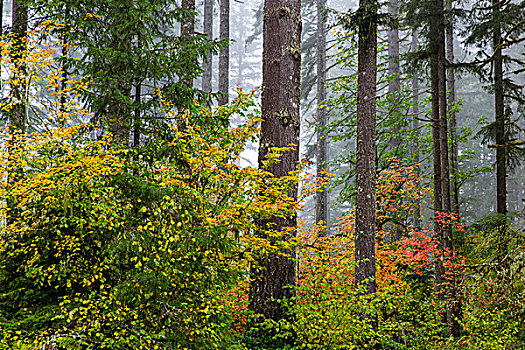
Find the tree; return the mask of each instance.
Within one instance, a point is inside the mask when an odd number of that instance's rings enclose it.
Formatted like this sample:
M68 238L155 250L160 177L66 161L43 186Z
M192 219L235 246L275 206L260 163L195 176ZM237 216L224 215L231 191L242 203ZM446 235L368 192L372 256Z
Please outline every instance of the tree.
M503 70L502 41L502 34L500 22L502 5L500 0L492 0L492 7L493 33L492 44L494 59L493 77L494 87L494 106L496 131L495 138L496 144L501 145L505 144L505 127L503 77ZM497 212L503 214L507 214L507 185L506 180L507 176L506 163L506 150L503 148L496 148L496 180L497 202Z
M204 70L202 78L202 90L205 92L211 92L212 88L212 78L213 56L210 50L206 55L204 59ZM213 16L214 0L204 0L204 32L210 42L213 38Z
M480 80L487 82L490 90L494 95L494 122L487 124L479 133L485 141L494 142L496 151L496 211L501 214L507 214L507 172L524 158L524 152L519 143L513 144L518 128L515 120L512 120L512 101L521 109L525 103L521 92L523 85L519 83L518 75L506 74L511 72L518 73L523 72L524 62L520 57L512 57L509 52L511 48L518 47L525 40L524 11L525 2L521 1L494 0L476 2L470 10L466 30L468 34L465 43L482 49L478 54L478 58L469 64L478 74ZM491 47L492 54L487 54L486 49L487 44Z
M327 97L326 86L326 0L317 0L317 24L316 39L317 43L316 52L317 74L316 82L317 86L316 100L317 100L316 118L317 124L317 145L316 149L317 163L317 178L322 179L323 175L327 170L327 164L328 159L327 155L328 133L326 132L327 116L327 108L324 104ZM316 193L316 200L315 209L316 213L315 220L316 223L322 222L328 226L328 192L325 187L321 192Z
M376 227L376 197L375 193L376 177L376 79L377 69L376 65L377 45L377 20L378 2L374 0L360 0L359 10L361 17L358 23L358 80L357 103L357 144L356 167L356 193L355 258L356 263L355 274L355 283L358 288L362 288L365 299L376 292L376 239L375 235ZM366 315L372 327L377 328L377 315Z
M417 72L413 72L414 76L412 78L412 101L413 105L412 110L412 122L411 129L416 133L416 137L413 143L412 148L412 157L417 167L419 174L420 166L420 144L419 140L421 135L419 128L419 97L420 92L419 81L419 75ZM418 200L416 204L416 209L414 215L414 226L419 227L421 219L421 204ZM415 28L412 33L411 50L414 53L418 51L418 32Z
M180 30L182 41L191 40L191 37L195 35L195 0L182 0L181 8L185 11L184 16L181 22L180 26ZM193 79L191 75L186 75L188 76L181 77L185 85L187 85L191 89L193 86ZM184 70L190 72L193 69L188 65ZM195 62L189 61L188 64L192 64Z
M258 159L259 167L265 169L276 178L286 178L297 168L299 157L300 92L301 42L301 15L300 0L265 0L264 7L263 40L263 64L262 125ZM295 296L293 288L296 279L295 266L295 253L293 248L288 248L283 252L266 254L261 251L256 264L252 268L249 297L249 308L258 316L254 322L259 325L265 320L276 322L291 319L283 302ZM277 239L285 242L296 235L296 213L289 213L285 216L268 218L260 220L258 226L260 236L275 244ZM281 341L288 344L294 344L294 335L284 335L284 339L272 340L272 331L261 329L258 338L263 342L269 342L265 346L273 348ZM267 165L267 157L274 147L289 149L283 153L278 163ZM291 201L297 197L297 187L287 193Z
M28 10L28 8L25 3L18 0L13 0L12 15L12 38L14 50L11 51L11 58L13 62L13 70L12 74L16 77L12 81L10 95L10 99L14 101L14 106L10 112L9 125L15 130L22 133L26 132L28 107L27 94L27 68L25 60L25 55L27 51Z
M430 59L432 92L432 118L434 162L434 192L435 232L437 236L440 254L436 259L435 268L436 280L435 290L439 299L447 303L446 313L444 318L449 326L450 333L455 337L459 335L459 324L457 320L458 306L456 299L456 289L454 275L448 272L445 254L453 251L452 227L449 223L438 220L443 214L447 215L451 214L450 175L448 141L448 124L446 96L446 73L444 4L442 0L433 0L432 5L433 13L429 22L429 30L431 55Z
M392 24L388 29L388 72L389 76L388 91L391 101L391 106L390 111L395 117L400 118L400 111L399 107L400 101L401 79L399 48L399 34L398 23L399 19L398 6L398 0L390 0L388 4L388 12L391 17ZM399 123L397 123L392 131L392 140L391 142L395 158L400 156L400 152L399 148L402 143L402 131L399 127Z
M459 170L458 159L459 153L457 131L457 118L455 106L456 102L455 81L455 73L452 66L454 63L454 29L453 18L451 18L452 6L453 0L446 0L446 9L449 15L448 16L445 30L446 32L446 57L448 65L447 74L448 102L447 100L448 113L450 124L449 135L451 150L450 150L451 196L451 207L453 211L459 214Z
M220 40L228 42L221 48L219 59L219 85L218 89L220 94L219 99L219 105L224 105L228 103L229 99L229 74L230 52L229 46L230 34L230 0L220 0Z

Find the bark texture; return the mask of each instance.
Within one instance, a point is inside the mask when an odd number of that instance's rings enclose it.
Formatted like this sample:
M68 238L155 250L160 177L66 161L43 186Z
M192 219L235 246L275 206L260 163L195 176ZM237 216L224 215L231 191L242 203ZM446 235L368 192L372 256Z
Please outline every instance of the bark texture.
M435 216L439 217L442 213L447 214L451 212L450 181L450 173L448 141L447 101L446 90L446 66L444 0L433 0L433 14L430 25L431 48L432 52L431 59L432 99L433 138L434 150L434 194ZM443 316L449 328L449 333L454 336L459 335L459 325L456 319L457 310L455 281L453 275L447 273L447 269L443 263L446 258L442 252L436 259L435 266L436 294L438 298L446 303L446 312ZM452 228L448 222L439 223L436 219L435 230L438 240L438 251L453 251Z
M195 30L195 0L182 0L181 7L187 12L186 16L182 20L180 29L181 35L181 40L188 40L188 37L194 36ZM186 69L186 76L181 77L182 82L189 88L193 88L193 73L188 73L194 71L194 65L198 63L191 60L186 64L189 66Z
M418 174L420 173L420 149L419 139L421 136L420 132L419 119L419 93L420 89L419 84L419 74L415 71L412 80L412 105L413 103L412 112L413 117L412 122L412 129L415 133L416 137L414 142L412 146L412 156L416 165ZM414 213L414 227L420 227L421 221L421 206L420 201L417 201ZM415 29L412 34L411 51L416 53L418 50L418 33Z
M25 61L27 53L28 8L15 0L12 2L12 37L14 49L11 54L11 58L13 62L13 69L11 73L13 76L13 81L19 81L15 84L11 84L10 95L10 100L13 105L12 109L8 112L9 120L8 119L9 132L14 138L8 138L7 142L8 162L10 170L7 175L7 182L12 185L18 181L17 174L24 170L10 164L11 155L21 151L23 146L16 138L16 134L25 134L27 131L27 91L26 81L27 67ZM6 201L7 212L6 223L8 225L12 224L16 216L18 210L9 196Z
M438 59L440 40L439 30L440 30L439 24L440 18L437 14L430 18L429 29L431 55L430 60L431 89L432 121L433 166L434 207L434 214L436 218L443 210L442 176L441 161L440 122L439 73L439 59ZM435 260L435 292L438 299L445 300L445 295L443 290L445 274L442 256L437 256ZM442 225L435 219L434 226L434 230L437 240L437 250L442 251L444 247L441 235L442 229ZM433 13L440 11L439 4L435 0L431 0L429 5L433 7Z
M280 162L266 169L276 177L288 176L289 172L295 170L299 159L300 93L301 37L301 0L265 0L264 7L263 36L263 63L262 122L258 161L260 168L271 147L284 147L296 144L295 150L287 152L282 156ZM294 297L293 289L287 288L296 284L295 252L291 250L280 254L263 254L258 260L258 267L253 266L249 295L249 309L262 316L254 322L256 323L268 318L275 321L292 318L278 299ZM273 230L280 231L287 227L295 228L288 234L280 239L286 240L295 235L296 215L284 218L273 218L259 222L259 234L266 238L265 232L270 226ZM260 329L257 337L272 343L272 334ZM294 344L294 337L291 336L283 341L289 344ZM293 198L297 198L297 187L289 195Z
M204 70L202 78L202 85L201 87L204 92L212 92L212 76L213 56L210 50L206 55L204 62ZM206 34L209 41L213 40L213 8L214 0L204 0L204 31Z
M497 146L506 144L505 135L504 97L503 82L503 58L501 45L502 43L501 32L501 28L498 24L501 8L501 0L492 0L492 12L494 24L493 31L493 47L494 55L493 71L495 111L496 133L495 137ZM502 214L507 214L507 191L506 156L506 147L496 147L496 182L497 204L497 213Z
M28 14L28 7L18 1L13 0L12 7L12 27L13 43L14 49L12 54L12 58L14 65L12 74L16 77L11 80L19 82L16 84L11 84L10 98L14 105L10 113L9 125L13 128L23 133L26 131L27 117L27 87L25 83L27 67L26 68L25 58L27 51L27 40Z
M316 117L318 126L317 133L317 147L316 151L317 161L317 178L322 179L322 173L327 171L327 146L328 144L325 129L327 121L327 112L326 108L322 108L322 105L326 99L326 12L326 0L317 0L317 58L317 106ZM321 192L316 192L316 202L315 206L316 212L316 223L322 222L327 225L328 223L328 192L325 187Z
M120 76L111 83L111 92L108 98L108 119L109 129L115 142L120 145L128 145L130 140L130 127L132 120L131 98L132 82L126 74L121 77ZM123 29L122 23L126 23L131 20L124 16L116 21L116 28L119 28L111 38L111 48L116 53L126 53L131 52L134 39L134 34L127 30ZM125 4L124 9L115 7L114 12L121 11L124 14L128 14L130 4ZM119 66L124 73L127 69L126 64L123 62Z
M195 12L195 0L182 0L182 2L181 7L188 12L188 14L181 23L181 36L190 36L194 34L195 30L195 17L193 13Z
M377 49L377 17L378 3L374 0L361 0L359 5L363 15L359 24L358 45L358 80L357 103L357 143L356 166L356 193L355 258L356 262L355 277L356 286L364 289L365 296L376 292L376 256L375 242L376 218L376 85L377 67L376 63ZM377 328L377 316L369 315L364 315L373 328Z
M220 94L219 101L219 106L226 105L229 101L229 68L230 52L229 43L221 49L219 59L219 84L218 89ZM230 0L220 0L220 41L229 41L230 37Z
M450 164L451 186L451 208L455 213L459 213L459 183L458 172L459 174L458 155L457 128L457 116L454 109L455 101L455 74L453 68L449 67L447 70L448 105L450 124L449 132L451 149L450 152ZM449 65L454 64L454 27L452 21L448 20L446 27L446 58ZM446 0L446 8L448 11L452 10L452 0Z
M388 90L390 98L392 99L390 109L391 114L400 118L399 114L400 110L399 108L400 80L399 45L399 31L396 25L388 28L388 71L389 75ZM402 139L399 123L393 128L392 133L391 145L395 157L400 157L400 147ZM388 11L393 20L397 22L399 14L398 13L398 0L389 0Z

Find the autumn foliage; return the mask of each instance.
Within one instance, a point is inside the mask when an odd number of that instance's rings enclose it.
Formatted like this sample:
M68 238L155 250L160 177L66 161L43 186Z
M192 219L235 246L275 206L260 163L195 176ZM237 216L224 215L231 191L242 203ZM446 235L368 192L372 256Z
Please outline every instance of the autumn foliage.
M257 139L259 122L254 93L240 92L230 105L211 109L196 102L182 111L157 95L162 104L163 129L144 128L141 147L118 146L99 124L87 121L93 116L79 101L80 92L89 89L88 79L69 79L67 91L59 91L60 73L51 44L32 49L27 58L28 103L35 104L48 119L41 129L26 134L11 128L1 128L0 180L0 349L245 349L252 315L247 311L249 270L257 254L293 249L297 251L298 278L295 299L280 301L287 305L293 321L268 325L277 331L297 334L297 349L358 349L366 338L386 349L519 349L525 338L523 327L524 310L524 232L507 221L496 217L466 228L459 217L446 213L436 218L443 226L452 225L455 238L463 243L458 251L437 251L432 222L418 216L417 205L424 207L431 195L416 167L395 161L379 174L377 189L377 294L365 300L354 282L354 218L352 213L338 220L329 235L324 227L299 223L297 239L278 244L276 238L284 232L268 232L269 240L255 234L256 220L293 213L301 209L306 197L321 188L310 175L300 172L309 165L305 161L290 175L278 178L261 169L240 166L240 156L249 141ZM457 277L461 294L449 302L461 302L463 309L461 322L464 332L458 340L450 339L442 317L444 306L434 295L433 265L437 256L443 256L449 272ZM194 120L227 120L235 116L245 121L235 128L197 126ZM299 202L291 200L287 192L301 180L304 188ZM374 331L360 315L378 314L380 328ZM275 162L291 148L274 148L266 162ZM9 45L2 41L3 63L10 64ZM17 101L8 101L0 107L7 114ZM38 86L52 97L44 104ZM60 94L66 93L67 106L60 105Z

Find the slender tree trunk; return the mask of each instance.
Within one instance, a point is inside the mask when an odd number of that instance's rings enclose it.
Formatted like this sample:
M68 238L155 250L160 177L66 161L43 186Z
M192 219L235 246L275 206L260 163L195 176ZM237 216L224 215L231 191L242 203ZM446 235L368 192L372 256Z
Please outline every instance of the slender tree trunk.
M496 145L502 145L506 144L505 135L504 96L503 83L503 62L501 44L501 27L496 24L499 20L501 5L501 0L492 0L492 6L493 16L495 24L493 30L493 39L494 61L493 72L495 106L496 140ZM507 176L506 171L506 147L496 147L496 180L497 202L497 213L502 214L507 214L507 187L506 180Z
M450 126L449 134L451 147L450 154L451 192L451 210L459 214L459 181L458 176L459 172L458 155L457 126L457 116L454 109L455 101L455 74L453 69L450 66L447 70L448 102L447 106L449 110ZM446 26L446 52L447 60L450 65L454 63L454 27L451 19ZM452 10L452 0L446 0L446 7L448 11Z
M137 149L140 145L141 123L141 98L142 86L140 78L135 85L135 99L133 129L133 147ZM137 47L139 54L142 49L142 42L140 33L138 33L137 38Z
M446 81L448 85L449 96L447 105L449 113L445 112L441 119L445 127L444 133L447 137L446 131L447 116L451 119L449 133L452 147L449 158L448 151L444 154L446 162L444 165L445 170L444 172L446 180L450 179L449 174L446 170L450 158L450 168L451 182L442 184L449 190L448 199L448 203L444 203L444 210L450 212L459 213L458 154L457 129L457 121L456 114L453 109L455 102L455 76L452 66L446 72ZM450 334L455 337L459 337L460 333L460 327L459 320L461 316L461 305L457 295L456 276L450 272L447 276L447 284L448 290L447 297L449 304L447 311L447 318ZM449 64L454 64L454 44L453 25L450 19L445 27L446 35L446 57ZM447 228L446 246L450 252L454 251L454 247L452 237L452 226ZM447 0L446 7L447 10L452 10L452 0ZM445 95L446 93L446 87L443 88ZM445 144L448 145L447 139Z
M317 109L316 114L318 127L317 125L317 179L323 179L322 173L327 171L327 137L325 130L327 119L326 109L322 106L326 98L326 7L326 0L317 0L317 91ZM316 223L322 222L328 226L328 192L325 187L321 192L316 192L316 202L315 206L316 212Z
M188 12L192 13L193 14L187 14L187 15L183 20L181 23L181 36L190 36L194 35L195 31L195 18L194 14L195 10L195 0L182 0L181 8Z
M141 112L140 108L141 100L141 87L142 87L141 83L138 83L135 87L135 105L134 118L133 141L133 147L137 149L140 145L141 123Z
M213 56L210 50L206 56L204 60L204 70L202 78L202 90L205 92L212 92L212 76ZM213 5L215 0L204 0L204 31L206 34L209 41L213 40Z
M435 218L434 225L434 230L437 240L437 247L438 251L443 251L442 226L437 219L443 211L442 175L441 160L440 123L441 125L440 116L439 79L439 64L438 60L439 48L439 16L435 15L430 18L429 32L431 53L430 62L431 88L432 122L433 168L434 206L434 214ZM444 289L445 274L443 262L443 255L441 254L435 258L435 291L438 299L444 301L445 299ZM433 7L433 13L440 11L439 4L436 4L436 0L430 0Z
M66 112L67 112L66 107L67 100L66 97L66 93L68 77L67 65L68 51L68 39L66 33L62 33L61 38L61 55L62 63L61 61L62 73L60 91L60 112L59 123L61 127L64 127L66 122L67 117ZM66 23L69 19L69 4L65 2L64 15L64 20ZM66 26L64 30L69 31L69 26Z
M279 163L270 166L266 169L276 177L286 176L296 168L299 157L300 95L301 37L301 0L264 0L263 39L263 66L262 121L258 161L261 168L271 147L285 147L295 144L295 150L284 153ZM279 299L291 299L294 295L294 290L286 286L294 286L296 282L295 261L295 250L288 250L278 254L265 254L259 257L257 267L253 266L249 295L249 309L263 318L276 321L292 318ZM280 231L288 227L294 228L281 239L286 241L296 235L296 215L284 218L276 217L259 221L259 234L266 239L268 229ZM273 345L272 332L259 329L259 338ZM282 340L288 344L293 344L295 340L293 335ZM293 199L297 198L297 187L288 195ZM263 320L259 318L254 323L258 323Z
M13 0L12 7L12 38L13 48L11 52L12 66L12 83L10 89L10 100L13 106L9 113L9 118L8 122L10 137L7 141L7 146L9 170L7 177L7 183L12 185L17 182L17 174L24 170L12 163L13 158L21 151L23 146L21 142L19 134L25 134L27 130L27 89L26 81L27 67L25 62L27 54L27 38L28 16L28 8L24 5L15 0ZM6 221L7 225L13 224L17 209L9 196L6 201L7 211L7 217Z
M356 263L355 274L355 283L358 288L363 288L365 298L376 292L376 249L375 245L376 217L376 84L377 68L376 64L377 48L377 18L378 4L376 0L360 0L359 6L363 16L359 24L358 37L358 80L357 103L357 143L356 166L356 194L355 259ZM377 327L377 315L363 315L375 330Z
M181 35L181 40L187 40L195 34L195 14L194 16L195 8L195 0L182 0L181 8L188 12L182 20L180 29ZM183 76L181 80L189 89L193 88L193 75L188 73L193 71L193 67L187 67L186 72L187 75ZM194 63L190 63L191 66Z
M391 145L396 158L400 156L400 147L402 139L401 132L398 121L400 118L399 114L400 80L399 44L399 31L397 27L388 27L388 71L389 75L388 88L389 95L392 100L390 107L390 111L396 120L396 124L392 132ZM389 0L388 13L396 22L398 19L398 0Z
M129 80L126 76L121 77L116 77L115 81L111 83L112 90L108 105L109 130L116 144L123 146L128 146L130 141L130 136L131 126L133 119L132 103L131 95L133 82ZM134 34L130 32L122 30L112 36L112 49L116 51L130 52L133 46ZM118 24L125 23L130 19L122 18ZM130 4L126 4L128 10ZM123 65L122 70L127 69ZM128 14L127 10L122 13Z
M13 51L12 55L13 65L13 75L15 78L11 80L18 83L11 85L11 100L15 102L10 114L10 120L9 125L20 132L25 133L27 125L27 104L26 67L25 59L27 52L27 38L28 16L28 8L17 0L13 0L12 7L12 19Z
M226 105L229 101L229 65L230 53L229 42L225 47L221 49L219 59L219 84L218 88L220 93L219 102L219 106ZM220 0L220 41L229 41L230 37L230 17L230 0Z
M421 136L419 125L419 89L419 75L415 71L412 81L412 95L413 93L412 101L413 105L412 110L413 117L412 122L412 129L415 133L416 137L413 146L412 155L417 168L417 173L420 174L420 150L419 152L420 145L419 140ZM419 200L416 203L414 213L414 226L419 228L421 223L421 204ZM414 30L412 34L412 39L411 48L412 52L418 52L418 35L417 30Z
M444 5L443 0L434 0L434 14L431 27L432 47L431 69L432 85L433 129L437 127L438 131L433 130L433 136L439 138L439 156L434 155L434 162L438 162L440 180L438 185L434 184L435 191L439 187L441 198L440 209L435 200L436 214L440 214L438 210L441 209L441 213L447 214L451 212L450 181L450 172L448 146L448 133L446 83L446 66ZM459 325L456 319L457 311L455 276L447 269L443 263L447 258L443 251L453 252L452 228L449 222L443 222L436 226L438 238L438 249L443 252L436 257L436 287L437 297L446 302L446 313L444 317L451 335L455 336L459 335ZM435 181L438 180L435 175Z

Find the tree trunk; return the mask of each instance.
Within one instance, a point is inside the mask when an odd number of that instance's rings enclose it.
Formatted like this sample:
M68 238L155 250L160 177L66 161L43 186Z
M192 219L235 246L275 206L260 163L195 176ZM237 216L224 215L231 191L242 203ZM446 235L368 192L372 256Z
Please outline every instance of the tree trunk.
M418 122L419 114L419 75L415 71L412 80L412 95L413 93L412 101L413 105L412 110L413 117L412 122L412 129L415 133L416 137L414 143L413 142L412 156L416 165L418 175L420 172L420 150L419 152L420 145L419 140L421 136L419 129L419 120ZM419 228L421 223L421 204L419 200L416 203L414 213L414 226ZM412 39L411 48L412 52L418 52L418 35L417 30L414 30L412 34Z
M432 122L433 158L433 176L434 198L434 230L437 240L437 247L438 251L443 251L442 226L437 219L443 210L442 180L441 161L440 122L439 71L438 57L439 49L439 16L435 15L430 18L429 29L430 47L431 53L430 62L431 88ZM435 263L435 292L438 299L444 301L445 295L443 290L445 274L443 262L443 254L436 256ZM440 10L435 0L431 0L431 5L434 7L432 12L435 13Z
M133 147L137 149L140 145L141 123L141 98L142 86L140 78L135 85L135 105L134 109L133 136ZM140 33L138 33L137 38L137 47L139 54L142 48L142 44L141 37Z
M458 157L457 124L457 118L455 110L454 112L455 98L455 74L453 69L450 66L447 70L447 84L449 96L447 105L449 110L450 126L449 134L451 147L450 154L451 191L451 210L459 214L459 181L458 176L459 172ZM454 27L452 21L448 21L446 28L446 54L447 60L450 65L454 63ZM446 0L446 7L448 11L452 10L452 0Z
M285 147L295 144L295 150L284 153L280 162L265 169L277 177L286 176L296 168L299 158L300 93L301 39L301 0L264 0L263 39L263 64L262 121L258 161L261 168L271 147ZM264 254L258 258L258 267L252 267L252 278L250 282L249 301L249 309L263 317L253 320L256 324L267 318L276 321L293 318L287 313L286 307L282 305L279 299L291 299L294 295L293 287L296 282L295 261L295 251L289 250L278 254ZM267 238L266 232L270 226L272 230L281 231L287 227L294 228L281 240L287 240L296 235L296 215L284 218L276 217L259 222L259 236ZM261 328L257 333L262 341L270 342L269 348L275 341L271 339L274 334ZM295 340L293 335L282 340L288 344L293 344ZM297 187L288 196L297 199Z
M327 119L327 110L321 106L326 99L326 7L326 0L317 0L317 91L317 109L316 113L317 121L317 147L316 151L317 155L317 179L323 179L322 173L327 171L327 136L325 130ZM325 225L328 225L328 192L325 187L321 192L316 192L316 202L315 206L316 212L316 224L321 222Z
M501 44L501 27L497 24L499 20L501 5L501 0L493 0L492 3L493 18L495 23L493 30L493 39L494 61L493 72L495 107L496 136L496 145L502 145L506 144L505 135L504 96L503 85L503 62ZM496 181L497 203L497 213L502 214L507 214L507 187L506 180L507 176L506 171L506 147L496 147Z
M388 71L389 75L388 88L389 96L392 101L390 105L390 113L392 114L396 121L399 120L399 107L400 79L399 44L399 31L397 27L388 27ZM398 121L392 131L391 146L396 158L400 156L400 148L402 137L400 133L401 132ZM398 13L398 0L389 0L388 13L397 22L399 16Z
M12 53L13 66L13 70L12 74L15 78L11 80L18 83L11 85L11 101L14 101L14 106L10 113L10 118L9 125L20 132L25 133L27 120L27 97L26 74L27 67L25 61L27 49L28 8L17 0L13 0L12 7L12 25L13 45L14 49Z
M115 81L111 83L111 91L108 104L109 130L116 144L128 147L130 139L130 134L132 119L131 94L133 82L125 75L121 77L116 77ZM114 33L112 37L111 48L116 52L123 52L127 53L131 52L135 34L125 30L121 30ZM125 15L129 14L129 8L130 4L126 4L124 10L115 8L114 12L121 11ZM126 23L132 19L124 17L118 19L118 24ZM121 68L125 72L125 62L123 62Z
M376 255L375 242L376 220L376 87L377 68L376 64L377 48L377 16L378 4L376 0L360 0L360 9L363 17L359 23L358 38L358 80L357 103L357 142L356 165L356 194L355 257L356 264L355 273L355 283L358 288L363 288L365 298L376 292ZM375 330L377 327L377 315L363 315Z
M67 100L66 95L67 84L68 78L67 63L68 53L68 41L67 34L70 30L70 27L66 25L64 29L67 33L62 33L61 38L61 57L62 61L61 64L62 72L60 92L60 114L59 123L61 127L65 126L67 116L66 103ZM69 19L69 4L65 2L64 7L64 21L66 24Z
M447 115L447 108L445 105L441 120L445 127L443 131L447 137L446 123L449 116L451 121L449 134L451 139L451 146L450 159L447 148L444 155L446 162L443 166L444 167L445 181L443 185L448 189L448 194L444 199L448 198L448 203L444 203L444 211L459 214L458 157L457 128L456 114L453 110L455 102L455 76L452 66L445 73L449 91L448 106L449 114ZM461 316L461 307L457 295L456 278L453 273L448 273L447 284L448 289L447 298L449 305L447 309L447 318L450 334L455 337L459 337L460 333L460 328L459 319ZM454 63L454 46L453 25L450 19L445 29L446 33L446 57L449 64ZM446 246L450 252L454 251L454 246L452 238L452 228L450 225L447 229ZM447 10L452 10L452 0L447 0ZM444 86L442 93L446 96L446 86ZM445 139L445 145L448 145L448 140ZM450 172L446 171L450 164ZM450 175L452 179L450 182Z
M204 60L204 70L202 78L202 90L205 92L212 92L212 76L213 56L210 50L207 54ZM210 42L213 40L213 5L215 0L204 0L204 32L206 33L207 37Z
M432 41L431 74L432 80L433 133L434 143L439 137L439 156L434 155L434 167L438 162L439 172L439 179L434 174L434 181L440 180L438 184L434 184L435 191L439 187L442 203L438 203L435 197L436 215L451 213L450 184L450 169L449 165L446 84L446 69L444 5L443 0L434 0L434 7L430 34ZM450 334L454 336L459 335L459 325L456 319L457 310L455 279L452 273L448 273L447 269L443 263L447 257L441 252L436 258L436 293L438 298L446 302L446 312L444 319L448 325ZM443 251L453 252L452 228L449 222L442 222L441 224L437 223L435 229L438 236L438 250Z
M187 40L195 34L195 14L194 16L195 8L195 0L182 0L181 8L187 12L182 20L180 29L181 35L181 40ZM193 66L190 66L194 63L191 63L189 67L186 68L186 76L183 75L181 79L184 84L189 88L193 88L193 79L192 74L187 73L193 71ZM195 64L198 62L194 62Z
M219 101L220 106L228 104L229 100L229 56L230 23L229 25L230 17L230 0L220 0L220 41L228 41L228 43L225 47L221 49L219 59L219 84L218 89L220 94Z
M15 0L12 2L12 33L13 49L11 53L11 58L13 62L12 75L11 81L18 83L11 83L10 96L10 101L13 105L9 113L9 118L8 125L11 136L7 141L8 165L7 183L13 186L17 181L17 174L24 170L11 163L15 154L21 151L23 146L19 140L18 134L25 134L27 131L27 91L26 80L27 68L26 64L27 46L28 8ZM7 212L6 223L8 225L13 224L17 209L9 196L6 201Z
M194 35L195 31L195 17L193 13L195 12L195 0L182 0L181 8L188 12L185 17L181 23L181 36L190 36Z

